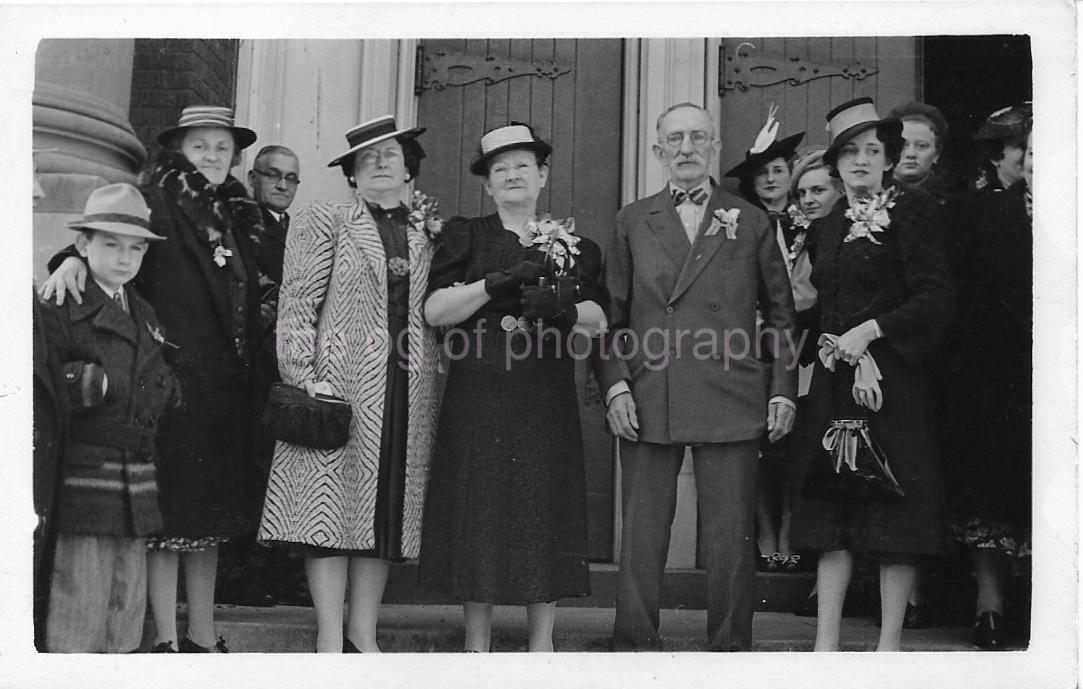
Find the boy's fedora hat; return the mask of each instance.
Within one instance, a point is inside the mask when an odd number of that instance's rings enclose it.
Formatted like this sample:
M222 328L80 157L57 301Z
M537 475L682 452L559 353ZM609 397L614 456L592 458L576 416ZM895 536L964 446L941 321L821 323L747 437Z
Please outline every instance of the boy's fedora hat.
M391 138L404 139L413 139L425 132L427 128L417 127L400 129L396 124L394 117L390 115L385 115L357 125L346 132L347 145L349 149L329 162L327 166L332 167L338 166L347 158L366 147Z
M243 127L235 126L232 108L218 106L194 105L183 109L179 119L178 125L160 133L157 138L159 144L166 146L176 134L190 128L204 127L209 128L223 128L228 129L232 132L236 146L238 150L246 148L256 141L257 137L255 131Z
M872 98L862 97L844 103L831 110L826 116L828 130L832 139L824 155L824 161L832 167L836 166L839 150L846 143L865 131L874 128L882 141L901 137L903 125L901 120L893 118L882 119L878 116Z
M117 183L98 188L91 193L87 200L82 218L68 223L69 229L101 231L122 235L145 238L149 240L162 240L166 239L150 230L150 211L142 195L135 186L125 183Z

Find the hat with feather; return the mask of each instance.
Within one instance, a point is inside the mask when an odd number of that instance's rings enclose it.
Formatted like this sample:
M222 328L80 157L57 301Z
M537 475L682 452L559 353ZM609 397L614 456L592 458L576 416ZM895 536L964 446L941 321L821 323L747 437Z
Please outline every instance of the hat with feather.
M778 109L778 105L772 104L765 123L758 134L753 145L745 154L745 160L728 171L724 176L741 178L754 176L759 168L777 158L781 158L788 161L794 154L805 134L803 131L778 140L776 138L780 123L775 119Z

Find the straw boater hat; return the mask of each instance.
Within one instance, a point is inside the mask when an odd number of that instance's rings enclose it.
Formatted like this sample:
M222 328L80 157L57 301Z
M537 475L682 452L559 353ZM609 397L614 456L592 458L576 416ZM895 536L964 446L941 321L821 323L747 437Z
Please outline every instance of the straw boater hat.
M1032 106L1029 102L1019 105L1006 107L990 114L986 119L983 125L974 136L975 139L984 140L995 140L1020 135L1026 130L1027 121L1033 117Z
M779 126L775 118L778 108L772 104L765 124L761 129L752 147L746 152L745 160L728 171L724 176L741 178L748 177L753 177L758 169L776 158L781 158L788 161L794 154L798 145L804 136L805 132L800 132L779 140L775 140Z
M493 158L503 152L520 149L533 151L541 153L543 157L548 157L553 149L550 145L535 134L533 128L517 121L492 130L482 136L478 157L470 164L470 170L472 174L486 177L488 162Z
M901 137L902 127L901 120L890 118L881 119L876 112L872 98L864 97L846 102L831 110L826 116L831 142L824 154L824 161L833 167L837 166L837 159L840 147L863 132L875 128L881 141Z
M253 130L242 127L235 126L232 108L203 105L195 105L184 108L180 116L178 125L160 133L157 138L158 143L164 146L168 145L174 135L186 129L201 127L226 128L232 131L237 150L246 148L256 141L257 136Z
M149 240L162 240L166 239L150 230L150 211L142 195L135 186L125 183L117 183L95 189L88 197L82 218L68 223L69 229L102 231L115 234L145 238Z
M346 137L349 149L328 163L328 167L338 166L346 159L365 147L372 145L391 138L397 138L401 144L404 140L411 141L426 131L426 128L418 127L399 129L396 124L393 116L385 115L355 126L346 132ZM419 159L424 157L424 152L416 144L414 147Z

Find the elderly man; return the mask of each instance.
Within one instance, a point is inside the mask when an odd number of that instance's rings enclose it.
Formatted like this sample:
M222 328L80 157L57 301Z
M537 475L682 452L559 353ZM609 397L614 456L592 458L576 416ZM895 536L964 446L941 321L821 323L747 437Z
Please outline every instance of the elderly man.
M286 211L293 202L299 183L299 162L295 153L285 146L271 145L261 149L254 160L252 169L248 173L248 180L253 192L253 196L261 208L265 230L259 241L258 260L261 272L276 286L281 283L285 242L290 218Z
M669 182L660 192L620 209L615 234L607 255L606 280L612 299L609 346L601 351L595 364L607 399L607 420L621 447L623 519L619 593L613 639L614 650L660 650L659 598L676 501L677 479L687 445L691 447L696 478L703 559L706 563L708 649L750 651L754 577L754 501L759 442L766 429L772 442L789 433L793 423L798 349L792 296L784 260L764 212L714 185L708 170L720 147L710 113L695 104L672 105L658 119L654 156L668 170Z

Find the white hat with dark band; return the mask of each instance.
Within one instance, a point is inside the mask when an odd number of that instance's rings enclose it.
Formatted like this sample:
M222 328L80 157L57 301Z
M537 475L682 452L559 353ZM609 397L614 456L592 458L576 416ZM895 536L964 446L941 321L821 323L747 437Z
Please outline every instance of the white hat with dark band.
M68 223L68 228L74 230L104 231L114 234L145 238L149 240L162 240L166 238L151 231L150 226L151 212L139 190L131 184L117 183L98 188L91 193L87 200L82 218Z
M846 143L868 129L876 128L878 136L882 141L901 137L903 125L901 120L893 118L882 119L878 116L872 98L862 97L844 103L833 109L826 115L827 127L831 137L831 142L824 154L824 162L834 167L837 163L839 149Z
M548 143L536 136L531 126L517 122L512 122L508 125L493 129L482 136L478 157L470 164L470 170L473 175L486 176L488 172L488 164L491 159L503 152L520 149L531 150L548 157L553 149Z

